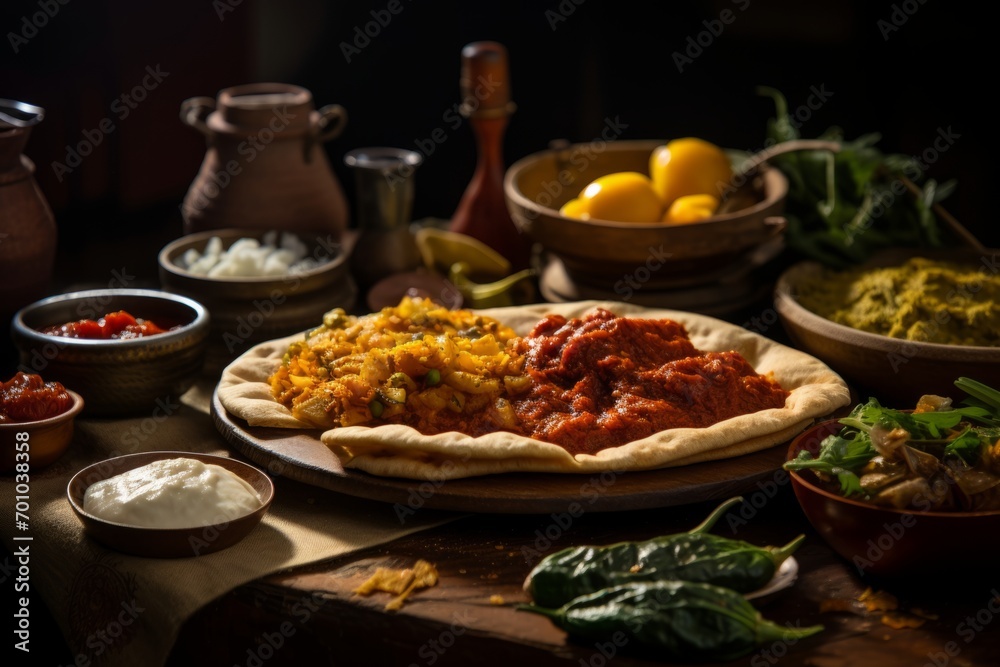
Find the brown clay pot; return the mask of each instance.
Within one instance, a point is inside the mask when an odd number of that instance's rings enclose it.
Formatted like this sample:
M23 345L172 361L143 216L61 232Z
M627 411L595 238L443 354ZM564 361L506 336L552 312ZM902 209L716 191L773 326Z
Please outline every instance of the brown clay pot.
M57 227L51 210L34 177L34 164L23 152L31 131L32 126L14 127L0 122L0 315L9 316L22 307L45 295L50 283L57 245ZM39 109L34 123L40 122L43 112Z
M348 116L340 105L327 105L316 111L311 93L302 87L278 83L259 83L230 87L219 92L217 100L205 97L190 98L181 104L181 121L207 136L208 148L199 172L189 189L182 206L185 234L213 229L232 228L322 232L338 240L350 222L347 200L321 145L341 134Z

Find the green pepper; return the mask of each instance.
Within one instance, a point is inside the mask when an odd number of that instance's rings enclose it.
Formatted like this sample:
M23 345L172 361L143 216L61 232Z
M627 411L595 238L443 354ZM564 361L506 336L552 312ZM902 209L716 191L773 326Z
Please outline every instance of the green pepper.
M742 501L742 497L734 497L716 508L706 520L689 532L663 536L640 542L625 542L604 546L575 546L551 554L538 563L528 576L524 587L535 602L544 607L556 608L579 596L624 583L673 579L714 584L745 593L759 589L772 579L779 565L795 551L805 538L802 534L784 547L759 547L744 541L727 538L706 533L731 506Z
M741 594L726 588L708 584L676 580L625 584L604 589L595 593L579 597L556 609L521 604L518 609L544 615L573 637L590 641L614 640L617 646L634 642L634 647L654 648L658 657L688 660L726 661L738 658L769 642L798 640L823 631L821 624L804 628L784 627L764 618Z

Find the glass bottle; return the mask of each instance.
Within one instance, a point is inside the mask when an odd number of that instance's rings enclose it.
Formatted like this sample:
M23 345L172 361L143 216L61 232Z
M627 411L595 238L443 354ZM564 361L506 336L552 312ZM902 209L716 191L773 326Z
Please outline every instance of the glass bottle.
M463 48L460 87L462 97L461 114L469 119L476 139L477 166L452 218L449 229L476 238L504 256L515 270L528 268L531 258L531 242L517 227L508 212L503 186L504 168L502 145L509 117L516 107L510 99L510 83L506 48L497 42L483 41L468 44Z

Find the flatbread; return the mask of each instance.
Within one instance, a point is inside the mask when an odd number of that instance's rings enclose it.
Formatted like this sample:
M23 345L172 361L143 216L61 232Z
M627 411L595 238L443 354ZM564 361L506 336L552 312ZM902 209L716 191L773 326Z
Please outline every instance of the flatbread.
M744 455L784 442L806 428L814 420L850 403L850 392L843 379L817 358L716 318L687 312L646 308L622 302L587 301L561 304L543 304L476 311L505 323L520 335L525 335L546 315L555 313L570 318L579 317L596 308L604 308L620 316L675 320L684 324L695 347L703 351L737 351L761 374L770 373L790 394L784 406L735 417L704 428L681 428L665 430L648 437L593 454L572 455L560 446L507 432L497 432L475 437L455 432L427 436L406 425L354 426L317 431L318 440L336 453L346 467L378 475L435 481L507 472L585 473L658 469ZM273 399L266 379L275 371L290 342L303 339L302 334L256 345L231 363L223 372L218 389L219 400L228 412L254 426L307 429L311 426L294 418L288 409Z

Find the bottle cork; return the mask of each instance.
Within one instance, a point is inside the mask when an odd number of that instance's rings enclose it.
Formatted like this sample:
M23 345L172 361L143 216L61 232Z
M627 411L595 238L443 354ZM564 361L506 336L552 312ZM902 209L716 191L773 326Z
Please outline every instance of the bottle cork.
M480 41L467 44L461 51L461 61L460 92L462 98L461 113L466 116L486 117L508 115L514 112L515 106L511 100L510 81L507 50L502 44L492 41Z

